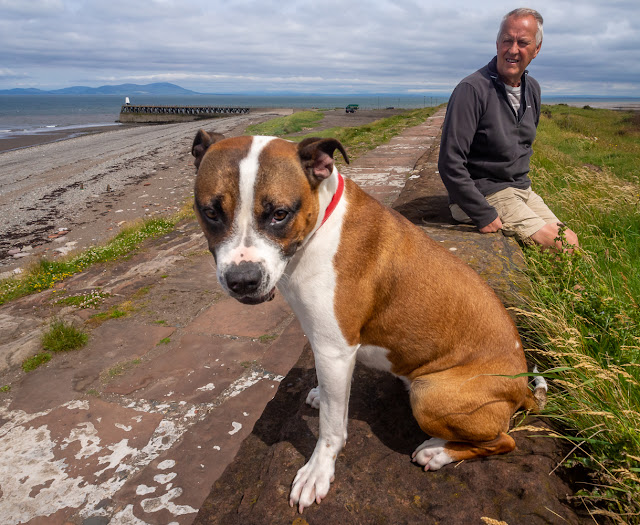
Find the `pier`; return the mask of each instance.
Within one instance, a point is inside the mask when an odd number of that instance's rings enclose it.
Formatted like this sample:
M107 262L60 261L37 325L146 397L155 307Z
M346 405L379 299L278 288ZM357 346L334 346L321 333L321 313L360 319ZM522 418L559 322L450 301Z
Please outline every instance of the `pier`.
M121 107L119 121L125 123L152 123L183 122L204 119L243 114L249 113L250 108L242 107L202 106L169 106L135 105L126 104Z

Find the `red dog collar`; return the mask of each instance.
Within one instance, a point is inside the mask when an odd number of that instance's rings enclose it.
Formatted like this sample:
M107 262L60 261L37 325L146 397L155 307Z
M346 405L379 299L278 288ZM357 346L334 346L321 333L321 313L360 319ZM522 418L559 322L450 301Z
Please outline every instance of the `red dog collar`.
M342 176L338 172L338 187L334 195L325 212L325 214L321 224L321 226L323 225L335 209L343 193L344 189L344 180Z

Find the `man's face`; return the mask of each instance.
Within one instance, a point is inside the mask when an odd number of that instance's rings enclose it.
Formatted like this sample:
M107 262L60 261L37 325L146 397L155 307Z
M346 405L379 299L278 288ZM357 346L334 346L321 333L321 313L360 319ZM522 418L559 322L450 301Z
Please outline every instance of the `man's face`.
M512 86L519 86L521 77L528 65L537 55L542 44L536 45L537 22L533 16L528 16L516 18L512 16L506 20L497 42L497 69L502 82Z

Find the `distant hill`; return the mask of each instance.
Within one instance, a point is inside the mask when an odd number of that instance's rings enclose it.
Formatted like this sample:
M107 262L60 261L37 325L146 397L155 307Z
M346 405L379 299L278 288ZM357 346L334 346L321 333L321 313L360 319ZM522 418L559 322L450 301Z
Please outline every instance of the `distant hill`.
M0 90L0 94L5 95L59 94L64 95L118 95L122 96L145 95L195 95L199 93L186 89L174 84L168 83L154 83L143 85L131 84L111 85L107 85L95 88L83 86L77 86L55 90L41 90L33 88L21 89Z

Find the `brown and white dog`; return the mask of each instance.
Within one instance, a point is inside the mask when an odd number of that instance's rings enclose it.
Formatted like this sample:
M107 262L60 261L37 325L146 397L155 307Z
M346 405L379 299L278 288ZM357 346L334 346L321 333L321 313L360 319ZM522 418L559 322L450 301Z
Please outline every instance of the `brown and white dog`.
M404 379L408 386L413 414L422 429L431 437L419 445L411 457L426 470L436 470L454 461L510 452L516 445L507 432L512 414L519 408L538 408L524 376L527 370L523 348L514 323L493 291L471 268L437 244L413 224L366 194L353 181L343 179L334 167L333 154L337 148L348 162L343 146L336 139L307 139L298 144L272 137L237 137L218 141L201 130L194 140L192 152L196 158L195 210L217 265L217 278L228 293L243 303L256 304L273 298L276 285L293 309L312 345L319 385L308 394L307 403L319 410L319 439L310 460L297 472L290 494L290 503L302 510L325 497L334 478L335 461L347 438L347 416L351 379L356 358L371 366L387 370ZM543 378L537 378L539 388L547 390Z

